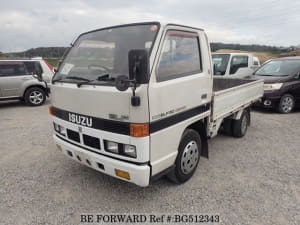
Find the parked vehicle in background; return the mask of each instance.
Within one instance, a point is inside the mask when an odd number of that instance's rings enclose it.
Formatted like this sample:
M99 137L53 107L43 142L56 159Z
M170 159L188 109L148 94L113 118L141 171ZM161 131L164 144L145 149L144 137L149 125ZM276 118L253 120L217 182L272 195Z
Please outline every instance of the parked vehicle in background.
M52 105L49 110L53 118L54 132L53 136L58 149L71 159L111 176L142 186L148 186L150 182L166 174L176 183L182 183L191 178L197 167L201 155L208 158L208 146L207 139L216 136L222 124L229 134L235 137L243 137L246 133L250 120L250 105L261 98L263 94L263 80L213 78L210 48L206 34L202 29L173 24L163 24L156 22L146 23L130 24L94 30L80 35L62 62L60 67L52 81L51 89L52 95Z
M260 63L259 59L251 54L245 53L213 53L212 55L212 59L214 66L214 75L235 78L244 78L251 75L260 65Z
M288 57L284 58L274 59L268 61L259 68L254 74L256 79L264 79L264 96L261 102L256 104L257 105L267 108L276 108L278 112L283 113L289 113L293 110L295 106L300 106L300 57Z
M49 89L48 86L51 82L54 72L53 67L46 61L41 58L34 58L30 59L0 59L0 101L9 100L21 100L25 101L27 105L33 106L37 106L42 105L45 101L49 93Z

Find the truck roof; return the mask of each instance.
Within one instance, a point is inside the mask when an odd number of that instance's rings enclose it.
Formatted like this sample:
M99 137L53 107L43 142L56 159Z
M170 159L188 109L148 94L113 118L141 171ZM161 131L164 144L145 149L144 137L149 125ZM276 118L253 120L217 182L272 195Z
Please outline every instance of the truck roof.
M159 25L163 27L168 26L178 26L186 28L196 29L202 31L204 31L204 29L200 28L198 28L190 26L183 25L174 23L170 23L155 21L151 21L149 22L144 22L132 23L116 25L112 26L106 27L101 28L88 31L81 34L79 36L93 32L102 30L106 29L110 29L114 28L130 26L138 25L142 25L155 24Z
M202 31L204 31L204 29L195 27L189 26L184 25L175 23L159 23L163 26L170 26L170 25L174 26L178 26L187 28L196 29Z

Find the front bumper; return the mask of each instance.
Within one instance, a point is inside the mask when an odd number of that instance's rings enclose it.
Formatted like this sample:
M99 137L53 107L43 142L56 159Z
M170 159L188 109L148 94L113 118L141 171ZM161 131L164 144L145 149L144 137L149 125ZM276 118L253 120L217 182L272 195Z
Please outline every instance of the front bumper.
M103 173L125 181L133 183L139 186L145 187L149 185L150 175L150 166L146 164L138 165L111 158L109 157L97 154L81 148L67 142L61 139L54 135L54 139L55 143L59 145L63 153L67 156L78 162L94 169ZM115 169L116 169L128 172L130 175L130 180L116 176Z
M255 103L254 106L266 108L275 108L278 104L280 100L281 97L280 92L279 93L276 89L275 91L265 91L263 98L262 97L261 101Z
M256 107L263 108L267 108L271 109L275 107L277 103L278 102L275 102L269 99L264 99L266 98L262 99L259 101L254 103L253 106Z

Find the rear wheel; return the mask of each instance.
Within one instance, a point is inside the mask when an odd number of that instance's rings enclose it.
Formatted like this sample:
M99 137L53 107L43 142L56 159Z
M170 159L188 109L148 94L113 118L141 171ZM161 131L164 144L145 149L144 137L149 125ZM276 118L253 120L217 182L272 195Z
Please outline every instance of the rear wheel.
M245 136L246 133L249 125L250 123L250 114L249 110L244 110L242 114L240 119L238 120L234 120L233 125L233 136L239 138Z
M179 184L185 182L191 178L195 171L198 165L201 153L201 139L197 131L191 129L187 129L184 133L181 139L178 150L178 154L175 163L175 167L173 171L169 174L168 173L168 178L174 182Z
M24 96L25 101L27 105L32 106L38 106L42 105L45 101L46 99L46 95L45 91L41 88L37 87L32 87L27 90Z
M279 103L278 107L278 111L279 113L283 113L284 114L289 113L293 110L295 105L295 101L293 96L289 94L286 94L282 96Z
M221 133L225 135L232 136L233 130L233 119L225 118L223 121L221 132Z

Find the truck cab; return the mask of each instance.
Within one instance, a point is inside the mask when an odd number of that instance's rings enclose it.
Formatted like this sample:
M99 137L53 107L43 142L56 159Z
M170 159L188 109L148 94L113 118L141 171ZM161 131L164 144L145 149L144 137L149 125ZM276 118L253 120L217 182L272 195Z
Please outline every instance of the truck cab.
M252 75L253 72L260 66L260 62L259 59L251 54L245 53L212 53L212 58L214 66L214 75L217 76L221 76L235 78L244 78Z
M62 62L52 81L51 89L52 97L52 105L49 110L53 117L54 139L58 149L66 155L76 161L111 176L142 186L148 186L151 181L165 174L177 183L182 183L188 180L193 174L198 165L200 156L208 156L207 145L207 138L215 136L224 118L229 118L243 123L244 129L240 136L244 135L250 119L247 106L262 96L263 84L255 82L253 87L247 80L245 85L252 90L241 89L245 99L240 98L236 101L230 100L231 106L226 105L226 112L222 104L217 104L218 117L212 117L213 83L211 56L208 39L203 29L174 24L164 24L156 22L130 24L105 28L84 33L79 36ZM221 102L228 101L221 93L217 95ZM228 97L238 94L226 91ZM245 84L240 81L234 85L240 85ZM218 86L219 91L225 87Z

